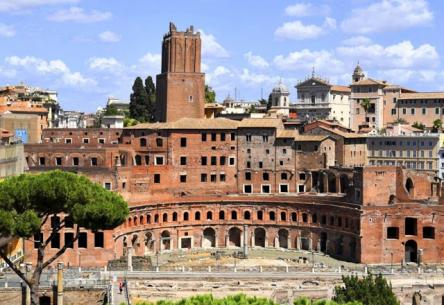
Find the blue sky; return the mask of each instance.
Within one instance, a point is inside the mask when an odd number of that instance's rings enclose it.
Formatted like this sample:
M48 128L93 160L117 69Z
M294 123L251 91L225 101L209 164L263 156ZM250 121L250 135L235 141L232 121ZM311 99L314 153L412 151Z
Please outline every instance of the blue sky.
M358 60L368 76L424 91L444 90L444 68L441 62L444 46L442 31L444 27L444 0L323 0L319 1L255 0L172 0L166 1L134 0L0 0L0 84L15 84L22 81L30 85L57 90L63 108L69 110L94 111L105 104L108 96L128 99L135 76L156 75L160 69L160 43L170 21L174 21L180 31L191 25L203 33L203 69L206 73L206 81L217 91L217 98L220 102L237 88L238 97L248 100L259 100L262 91L265 98L280 78L290 88L292 101L296 98L295 83L310 75L313 66L317 75L339 84L349 85L352 71Z

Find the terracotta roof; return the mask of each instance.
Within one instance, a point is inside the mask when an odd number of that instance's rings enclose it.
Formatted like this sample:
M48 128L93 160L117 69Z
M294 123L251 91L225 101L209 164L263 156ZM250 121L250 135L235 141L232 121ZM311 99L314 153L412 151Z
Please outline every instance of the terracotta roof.
M223 118L209 119L186 118L182 118L174 122L162 123L144 123L129 127L124 128L127 129L237 129L239 122L237 121L231 120Z
M338 85L334 85L331 87L331 91L342 92L351 93L351 88L347 86Z
M345 138L365 138L366 136L367 135L349 132L345 132L335 128L335 129L330 128L325 126L319 125L321 126L316 126L318 127L331 132L332 133L336 134Z
M444 99L444 92L420 92L416 93L401 93L400 98L399 96L398 100L413 99Z
M357 82L352 83L351 85L353 86L360 85L385 85L383 86L389 85L389 84L383 81L371 79L372 78L368 78L361 80Z
M242 128L278 128L278 127L283 125L282 121L281 119L271 118L246 118L239 122L239 127Z
M206 103L204 106L205 109L218 108L224 108L224 106L220 104L216 103Z
M330 137L331 136L325 135L313 135L305 134L303 135L298 135L295 137L295 141L298 142L319 142L324 140Z
M277 132L276 138L295 138L298 134L298 132L296 130L292 129L278 129Z

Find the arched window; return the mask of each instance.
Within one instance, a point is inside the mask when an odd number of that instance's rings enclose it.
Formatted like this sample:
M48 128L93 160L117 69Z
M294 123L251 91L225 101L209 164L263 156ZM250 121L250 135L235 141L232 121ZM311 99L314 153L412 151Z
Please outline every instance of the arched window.
M140 155L136 155L135 158L135 164L138 166L142 165L142 157Z
M140 215L139 220L139 224L142 225L144 224L144 216L142 215Z
M292 212L291 215L291 219L293 222L297 222L297 213L296 212Z
M257 219L259 220L263 220L263 211L257 211Z
M236 211L232 211L231 214L231 219L233 220L237 220L237 212Z
M188 212L184 212L183 216L183 220L186 221L190 220L189 219L189 213Z
M200 220L201 216L200 212L198 211L196 212L195 213L195 220Z
M286 213L285 212L281 212L281 221L286 221Z
M213 212L209 211L207 213L207 220L212 220L212 213Z
M157 214L155 214L154 221L156 223L160 222L159 221L159 215Z
M150 224L151 222L151 214L147 214L147 224Z
M177 212L173 212L172 219L173 221L177 221Z
M246 220L250 220L251 216L250 212L249 211L245 211L244 214L244 219Z
M225 212L224 211L220 211L219 214L219 218L220 220L224 220L225 218Z
M163 215L163 220L161 221L166 222L168 221L168 215L169 214L165 213Z
M276 217L275 216L275 212L274 211L270 211L269 214L269 219L272 221L274 221Z

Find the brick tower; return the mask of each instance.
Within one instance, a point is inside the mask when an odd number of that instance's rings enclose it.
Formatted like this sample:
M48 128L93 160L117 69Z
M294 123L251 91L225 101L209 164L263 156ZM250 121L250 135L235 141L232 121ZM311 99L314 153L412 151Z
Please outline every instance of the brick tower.
M161 74L157 75L156 83L157 89L157 99L156 103L157 111L157 120L163 122L172 122L184 117L197 118L204 118L205 78L204 73L201 73L201 42L200 33L194 33L193 25L184 32L178 32L174 24L170 22L169 32L164 35L162 46L162 59Z

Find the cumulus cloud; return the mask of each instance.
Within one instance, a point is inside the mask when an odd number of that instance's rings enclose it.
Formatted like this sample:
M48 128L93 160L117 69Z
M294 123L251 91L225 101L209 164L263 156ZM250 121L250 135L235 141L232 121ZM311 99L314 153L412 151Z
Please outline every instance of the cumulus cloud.
M428 4L426 0L382 0L364 7L352 10L351 16L342 22L341 27L344 31L364 34L374 32L391 31L403 29L415 26L426 25L430 23L433 19L433 14L429 9Z
M248 63L251 65L258 68L267 68L269 67L269 63L262 57L258 55L255 55L250 51L244 54L245 59L249 62Z
M34 8L47 5L67 4L71 4L79 2L81 0L0 0L0 12L17 11L25 10Z
M121 40L121 36L120 35L115 33L111 31L105 31L99 34L99 39L104 42L106 42L113 43L118 42Z
M281 70L294 71L303 70L310 71L313 67L318 70L327 71L333 73L339 73L344 71L344 66L342 61L336 58L332 52L324 50L318 51L312 51L308 49L302 49L304 50L292 52L287 55L279 55L275 57L273 61L277 68Z
M52 15L48 16L48 20L59 22L68 22L91 23L98 22L110 19L112 16L112 12L105 12L94 10L90 12L86 12L83 8L77 7L71 7L68 9L64 9L57 11Z
M368 45L372 43L372 40L369 38L365 36L355 36L351 37L342 41L342 44L348 46L355 46L364 45Z
M330 10L329 6L325 5L321 5L317 6L310 3L299 3L285 7L285 14L289 16L300 17L310 16L315 15L327 15L330 11Z
M87 78L83 76L78 72L72 72L69 68L63 61L58 59L49 61L39 58L31 56L20 57L16 56L13 56L5 58L5 62L10 65L17 68L21 68L29 72L33 73L37 73L39 75L51 75L59 77L64 85L74 87L94 86L96 83L93 79Z
M159 54L147 52L147 53L142 56L139 60L139 63L143 65L143 66L147 66L153 69L158 69L155 71L159 71L160 73L161 59L161 54Z
M205 56L219 58L225 58L229 57L229 55L227 51L216 39L212 34L208 34L203 31L201 29L197 31L199 31L201 35L202 43L202 55Z
M123 65L117 60L113 57L106 58L104 57L94 57L89 59L89 67L90 69L98 71L115 72L122 69Z
M15 36L16 32L13 26L5 25L7 24L0 23L0 36L7 37L11 37Z
M439 56L434 46L427 44L420 45L416 49L410 41L404 41L397 44L391 45L385 47L381 45L377 44L350 46L346 46L338 47L337 50L338 55L346 57L353 57L360 60L363 63L371 67L376 67L384 69L419 68L436 67L439 62Z
M298 20L284 23L283 25L276 29L275 34L276 37L284 39L291 39L296 40L311 39L319 37L325 34L330 30L336 28L336 20L327 16L322 26L311 24L305 24Z
M257 86L263 84L269 84L276 83L279 79L279 77L275 76L271 76L267 74L256 73L252 73L249 69L243 68L241 76L240 74L240 79L248 86L253 86L251 87Z

